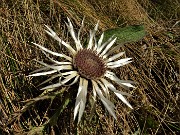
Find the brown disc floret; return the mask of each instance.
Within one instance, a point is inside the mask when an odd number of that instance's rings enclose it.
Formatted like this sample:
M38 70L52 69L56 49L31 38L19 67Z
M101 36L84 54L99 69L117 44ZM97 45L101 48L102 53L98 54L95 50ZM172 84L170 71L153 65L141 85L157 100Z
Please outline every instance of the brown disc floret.
M100 78L103 74L104 76L104 74L106 70L106 66L104 62L102 57L99 56L96 52L97 51L93 51L89 49L83 49L78 51L74 58L74 67L77 68L78 71L81 76L86 78L89 79L95 79Z

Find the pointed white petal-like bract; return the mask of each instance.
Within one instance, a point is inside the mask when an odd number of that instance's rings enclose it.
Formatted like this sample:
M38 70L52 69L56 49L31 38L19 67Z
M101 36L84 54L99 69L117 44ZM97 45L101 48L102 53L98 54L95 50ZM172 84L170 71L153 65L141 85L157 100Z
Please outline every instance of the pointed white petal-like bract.
M72 62L72 58L68 56L67 56L64 54L57 53L50 50L38 44L34 43L33 44L37 46L44 51L49 53L55 56L62 57L66 59L67 59L67 60Z
M100 37L99 42L98 40L98 45L96 46L98 46L97 50L99 50L101 46L104 36L104 32L103 32Z
M52 74L57 72L57 70L53 70L49 71L43 72L31 74L28 76L39 76Z
M31 76L32 74L44 71L47 71L51 69L47 67L42 67L40 68L35 70L30 73ZM28 74L28 76L29 76L29 75Z
M126 105L132 109L132 107L129 102L125 99L123 95L122 96L123 93L117 90L116 89L113 85L106 80L107 79L102 78L101 81L111 90L116 94L119 99L123 101ZM128 94L129 93L124 93L124 94ZM129 95L130 95L131 94L129 94Z
M55 60L49 56L46 52L42 50L42 51L46 56L49 60L56 64L61 65L72 65L72 63L70 62L60 62L56 60Z
M81 76L80 78L78 92L76 98L75 106L74 113L74 121L78 113L79 109L80 102L81 98L80 100L79 96L83 88L83 82Z
M88 81L85 79L80 77L80 80L79 87L76 99L75 107L74 112L74 120L76 117L78 112L79 112L78 117L78 123L79 123L83 114L85 108L86 100L87 93Z
M109 107L108 103L101 98L101 100L104 105L110 114L116 119L118 118L116 116L114 110L110 105Z
M118 118L116 116L114 110L115 107L113 103L104 97L99 87L96 82L92 80L92 82L93 86L101 100L104 105L110 114L116 119Z
M100 54L105 47L111 42L114 36L113 36L106 41L106 42L99 46L98 50L97 48L97 53ZM104 36L104 35L103 34L103 36Z
M93 39L95 36L95 34L98 28L99 20L95 27L93 31L90 31L90 37L87 49L92 49L93 45Z
M51 77L47 79L38 85L39 86L44 84L58 77L62 77L62 74L60 73L55 75L54 75Z
M114 47L109 51L105 54L104 54L103 58L106 58L113 53L118 50L119 50L120 47L122 47L122 44L120 44Z
M41 61L35 60L42 65L51 69L58 70L56 71L65 70L71 70L72 69L72 65L64 65L56 66L47 64Z
M120 57L124 54L125 54L125 52L121 52L111 57L104 61L107 63L112 61Z
M74 55L75 54L75 50L68 44L58 37L56 33L49 27L46 25L45 26L48 30L49 31L45 30L48 35L49 35L56 40L61 44L62 44L66 47L67 47L68 50Z
M122 63L121 63L108 66L108 68L114 69L115 68L123 66L132 62L133 61L127 61Z
M85 108L86 100L87 93L88 81L85 79L83 79L83 84L82 97L81 103L79 109L78 122L79 123L83 114Z
M128 82L122 82L121 80L121 84L128 87L135 88L135 86L133 86L130 82L129 84L128 80L125 80Z
M76 102L75 104L74 113L74 121L78 113L80 104L82 102ZM75 100L77 101L77 99Z
M66 77L63 81L60 82L55 84L49 85L41 89L41 90L50 89L56 88L61 86L68 82L73 78L77 76L77 72L75 70L73 73L67 76Z
M69 18L67 16L67 18L69 25L66 23L66 24L73 39L76 45L76 47L77 51L81 49L82 47L82 46L80 42L76 37L73 26Z
M98 47L96 37L94 35L94 46L93 50L96 51Z
M105 87L104 83L100 82L102 81L97 80L97 83L100 85L106 96L106 98L110 99L109 98L110 95L109 94L108 88L106 87Z
M85 16L82 21L81 26L78 32L78 42L80 42L80 34L84 26L84 24Z
M129 80L121 80L113 72L110 72L110 71L106 71L105 75L104 76L114 81L122 87L126 89L128 89L128 87L136 88L132 85L134 82L133 81L129 81ZM131 84L132 83L132 84Z
M133 96L131 94L117 90L113 85L114 84L112 84L105 79L103 78L100 79L105 86L106 87L110 89L112 91L118 93L122 95L129 96Z
M115 42L117 38L117 37L111 41L102 52L100 55L101 56L103 56L112 46Z
M119 93L115 92L114 92L118 98L122 101L129 107L132 109L134 108L130 105L130 104L124 97L124 96Z
M114 62L108 62L107 65L110 66L116 66L117 65L122 66L128 63L130 59L131 60L133 58L123 58L125 59L121 59Z
M97 94L95 88L93 86L93 99L96 100Z
M115 108L114 104L103 96L103 95L100 88L99 87L96 81L92 80L91 79L94 89L95 87L95 89L97 93L100 97L101 99L102 97L104 101L105 100L107 103L108 101L108 104L114 108Z

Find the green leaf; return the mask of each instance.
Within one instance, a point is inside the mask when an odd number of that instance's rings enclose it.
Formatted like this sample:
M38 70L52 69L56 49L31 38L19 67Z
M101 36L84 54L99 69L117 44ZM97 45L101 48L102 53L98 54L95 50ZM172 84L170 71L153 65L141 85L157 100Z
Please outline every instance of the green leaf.
M29 135L44 135L43 131L45 127L44 124L43 126L35 127L34 127L26 134Z
M49 123L51 126L55 126L57 123L59 116L63 111L69 103L70 101L70 97L69 96L71 95L68 95L64 100L64 101L61 106L57 109L56 113L50 118Z
M104 41L107 41L110 37L114 35L116 38L117 36L117 41L115 42L119 43L124 44L124 43L135 42L143 38L146 34L144 27L144 25L135 25L131 26L128 26L123 28L119 28L109 29L104 32Z

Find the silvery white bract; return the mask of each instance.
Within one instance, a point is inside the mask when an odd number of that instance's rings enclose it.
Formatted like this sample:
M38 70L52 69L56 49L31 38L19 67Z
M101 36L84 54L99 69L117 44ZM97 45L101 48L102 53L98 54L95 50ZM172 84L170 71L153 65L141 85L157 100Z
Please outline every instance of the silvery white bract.
M103 43L104 32L100 37L98 41L96 39L95 34L98 28L98 22L95 27L94 30L90 31L90 35L88 44L86 48L83 48L82 44L80 40L80 34L82 30L84 23L84 19L83 19L81 27L76 35L73 26L69 18L68 19L68 23L66 24L75 44L71 45L65 42L60 38L57 35L52 29L45 25L47 29L46 31L48 35L49 35L56 40L66 48L70 55L64 55L66 54L54 52L46 48L41 45L34 43L33 44L40 48L40 49L53 64L48 64L41 61L38 61L43 67L35 71L29 76L33 76L52 75L51 77L43 82L45 83L55 78L59 77L59 82L42 88L42 90L50 89L54 89L61 86L69 86L75 83L79 83L79 88L78 88L76 100L74 112L74 120L78 113L78 122L80 121L83 114L85 108L87 92L88 88L88 84L91 80L92 86L93 98L95 103L97 95L107 109L110 114L116 119L116 116L114 110L115 106L109 99L109 90L116 94L117 97L128 106L132 108L129 102L125 99L124 95L128 96L131 94L117 90L112 83L108 82L111 80L118 84L122 87L126 89L130 87L135 87L131 84L134 82L127 80L121 80L110 70L112 69L120 67L125 65L131 62L131 58L127 58L119 59L125 52L116 53L118 54L113 54L114 50L116 50L119 46L112 47L116 40L116 38L112 37L107 41ZM57 56L63 58L63 61L58 61L49 56L51 55Z

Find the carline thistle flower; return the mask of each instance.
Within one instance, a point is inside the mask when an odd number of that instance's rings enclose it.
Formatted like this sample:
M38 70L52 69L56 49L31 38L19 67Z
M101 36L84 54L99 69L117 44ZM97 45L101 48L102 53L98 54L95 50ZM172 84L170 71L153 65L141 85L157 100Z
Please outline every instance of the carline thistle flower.
M104 34L103 32L98 41L96 39L95 34L98 28L98 22L95 27L94 30L90 30L90 35L88 44L86 48L83 47L80 41L80 34L82 30L84 23L84 18L80 28L77 35L75 34L73 26L69 18L67 18L68 22L66 24L71 35L75 43L75 46L71 46L71 45L65 42L60 38L57 35L52 29L45 25L47 34L56 40L61 44L68 50L69 54L68 56L62 53L54 52L38 44L34 43L33 44L40 48L40 49L53 64L49 64L39 61L37 61L45 67L40 68L35 71L29 76L33 76L52 75L49 79L44 82L47 82L59 76L59 82L42 88L42 90L50 89L54 89L63 86L72 85L75 83L79 83L79 86L76 99L74 113L74 121L78 113L78 122L80 122L82 116L85 108L88 84L91 80L92 84L93 99L96 100L97 95L104 105L110 114L117 120L114 110L115 106L109 99L109 90L115 93L117 97L129 107L132 109L132 107L123 95L129 96L131 94L117 90L113 84L109 80L113 81L122 87L126 89L134 87L132 81L126 80L121 80L110 70L112 69L120 67L127 64L131 62L131 58L127 58L119 59L125 52L116 53L118 54L113 54L114 52L119 46L112 47L116 40L113 36L105 42L103 43ZM60 62L56 60L49 56L49 54L63 58L64 60Z

